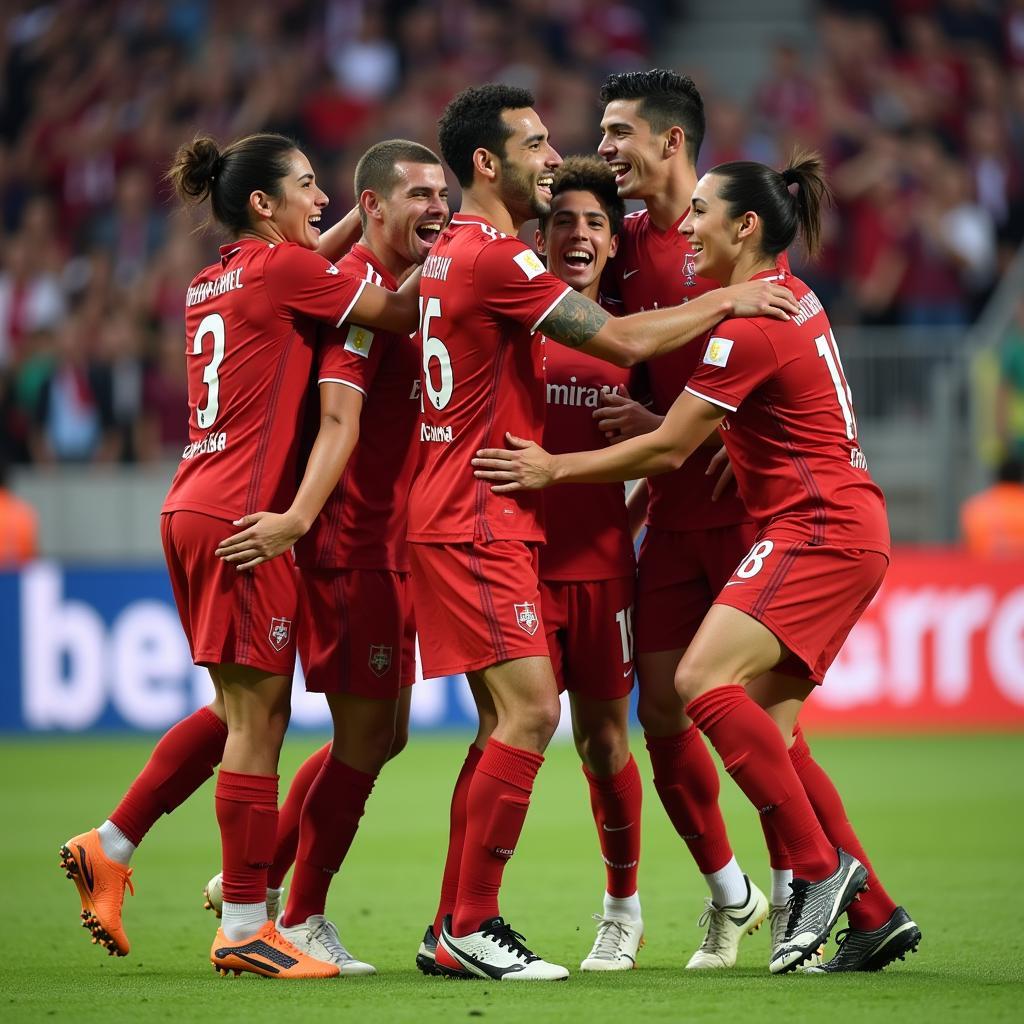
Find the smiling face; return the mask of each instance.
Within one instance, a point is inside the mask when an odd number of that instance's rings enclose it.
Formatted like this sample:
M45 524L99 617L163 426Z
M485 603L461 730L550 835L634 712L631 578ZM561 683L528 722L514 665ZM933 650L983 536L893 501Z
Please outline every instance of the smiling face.
M757 226L756 214L746 213L737 219L728 216L728 205L718 194L719 177L707 173L698 181L692 197L690 209L678 231L687 237L695 254L695 271L697 275L727 284L742 254L752 243L752 232Z
M394 252L400 261L409 265L422 264L449 218L448 197L448 186L441 166L401 161L395 164L398 180L388 196L375 196L375 202L370 203L368 229L372 232L380 231L380 241Z
M538 249L547 255L548 269L575 290L587 294L596 291L603 271L609 257L615 254L618 242L617 236L612 236L609 218L598 198L590 191L567 190L558 194L551 202L551 211L543 236L538 232Z
M553 172L562 162L560 155L550 144L547 130L533 109L504 110L500 116L512 132L505 142L505 153L499 162L501 170L500 188L502 201L516 220L523 221L545 214L550 207Z
M316 183L314 173L306 156L300 150L293 150L290 155L288 173L279 182L281 193L279 197L266 197L266 227L283 241L294 242L308 249L315 250L319 247L321 213L329 203L328 197ZM264 193L253 193L254 199Z
M613 100L607 104L601 123L602 139L597 151L612 167L616 174L616 185L620 196L624 198L646 199L657 194L663 189L666 172L663 158L667 133L655 133L646 119L639 114L642 100Z

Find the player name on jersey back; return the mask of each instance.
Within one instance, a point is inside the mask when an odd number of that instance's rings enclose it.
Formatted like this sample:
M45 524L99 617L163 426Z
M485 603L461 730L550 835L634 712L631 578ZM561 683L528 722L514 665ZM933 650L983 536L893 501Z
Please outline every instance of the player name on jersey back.
M229 519L257 511L285 512L295 495L299 437L319 323L338 323L356 303L366 282L340 272L319 254L292 243L271 244L257 239L245 239L221 247L221 260L200 272L186 291L185 346L189 401L189 440L163 506L164 511L191 510Z

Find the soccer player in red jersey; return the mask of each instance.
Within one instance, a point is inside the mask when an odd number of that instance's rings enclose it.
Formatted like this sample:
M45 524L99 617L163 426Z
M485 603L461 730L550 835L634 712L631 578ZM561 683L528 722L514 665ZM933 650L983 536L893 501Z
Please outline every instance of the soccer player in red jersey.
M690 381L657 429L603 450L552 456L531 442L514 439L515 451L483 450L475 461L478 478L494 481L498 495L565 482L611 481L672 471L720 426L738 484L758 527L756 541L723 588L676 669L675 683L689 714L715 747L729 772L766 821L766 835L784 852L795 873L785 923L772 950L772 973L791 971L818 950L847 906L851 923L833 961L811 970L828 972L878 970L917 946L922 934L905 910L893 903L870 867L833 785L813 760L796 724L802 701L819 685L849 632L880 586L889 560L889 535L883 496L870 477L858 439L852 398L829 322L816 295L782 266L779 257L800 233L812 254L819 238L821 201L827 190L817 156L796 157L782 173L749 161L718 165L698 182L681 228L695 249L697 270L725 285L752 279L777 280L790 288L802 311L788 322L728 319L713 330ZM795 735L795 757L783 737ZM851 902L870 883L859 903Z
M587 781L606 874L606 888L594 946L580 965L584 971L634 968L643 932L637 877L640 853L642 782L629 748L629 695L633 687L632 614L635 579L635 556L621 484L555 488L544 497L545 542L539 557L541 603L552 663L558 686L569 691L574 737ZM626 205L616 191L613 171L598 157L570 157L555 171L550 212L540 218L535 245L546 256L548 269L579 292L615 313L621 305L600 296L601 279L609 257L615 252ZM601 393L626 391L632 372L563 345L545 345L546 398L545 447L556 453L606 445L592 414Z
M349 436L346 446L350 454L342 477L307 534L295 545L301 612L297 640L308 690L325 693L334 721L334 741L315 753L298 770L281 813L277 849L267 880L279 899L284 876L295 860L292 888L278 929L285 938L315 957L336 963L343 975L374 973L374 968L347 953L325 911L328 888L350 847L380 768L406 743L411 689L415 676L415 633L405 535L408 495L419 447L414 442L420 411L419 348L409 336L370 330L353 323L341 327L339 343L322 347L317 373L320 389L340 389ZM424 146L404 140L388 140L369 148L355 168L355 191L363 225L362 238L338 264L340 271L393 290L412 267L421 265L448 218L447 185L439 158Z
M638 530L646 506L646 532L640 551L635 617L639 716L653 768L655 789L670 820L689 849L708 886L710 898L701 921L707 924L705 939L686 964L691 970L734 966L740 940L761 925L770 910L765 895L744 875L733 854L718 805L718 771L674 688L674 670L718 592L754 539L754 524L734 488L714 501L715 476L708 476L709 462L721 446L714 434L676 471L641 483L630 496L630 511ZM621 197L644 200L646 209L627 215L610 282L627 313L685 303L718 287L718 283L697 273L689 240L678 231L697 180L695 167L705 128L702 97L690 79L666 70L611 75L600 93L605 104L599 152L614 170ZM699 346L688 346L648 362L646 369L652 403L650 410L620 394L607 395L597 417L613 441L656 427L697 367ZM790 874L776 878L777 902L786 902Z
M481 731L456 784L434 967L499 980L560 979L568 972L535 956L498 914L498 892L505 862L514 854L543 752L557 724L559 708L540 609L536 557L543 535L538 497L502 497L473 479L470 461L477 448L501 439L505 431L542 426L545 403L539 332L556 341L627 365L670 349L709 329L730 307L748 314L758 307L784 317L795 306L780 293L723 291L678 308L616 319L546 271L534 252L514 237L521 224L547 209L553 172L560 162L526 90L489 84L463 91L448 105L439 123L441 151L463 188L463 205L425 262L420 292L424 414L420 429L423 457L410 497L409 520L414 596L425 676L467 672L481 717Z
M222 761L215 796L223 846L224 918L210 955L218 970L248 971L274 977L337 976L338 968L309 957L281 937L266 915L266 870L273 855L277 818L277 758L287 723L297 604L295 570L289 559L273 559L306 532L336 482L345 457L340 409L324 406L319 431L299 487L295 487L298 440L319 323L339 324L351 316L387 330L406 331L415 326L415 284L397 294L339 271L317 254L320 216L328 201L304 155L290 139L266 133L241 139L221 151L211 139L200 138L179 150L169 176L184 202L211 201L213 219L236 239L221 248L220 260L197 275L186 294L186 343L190 404L190 440L163 507L161 531L176 602L195 662L209 667L217 695L212 704L174 727L157 745L147 765L108 820L62 847L63 863L79 888L85 924L110 952L125 955L130 947L120 922L124 887L130 884L129 857L153 822L189 797ZM225 546L242 557L235 566L215 556ZM245 527L226 541L232 525ZM244 518L263 509L256 523Z

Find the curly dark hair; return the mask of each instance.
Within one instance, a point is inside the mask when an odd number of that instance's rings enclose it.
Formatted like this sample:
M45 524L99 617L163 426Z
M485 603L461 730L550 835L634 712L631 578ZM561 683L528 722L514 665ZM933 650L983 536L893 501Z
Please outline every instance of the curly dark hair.
M569 191L586 191L594 194L608 218L612 237L620 232L625 212L625 201L619 196L615 181L615 173L607 163L599 157L590 155L577 155L566 158L556 171L551 189L552 205L559 194ZM546 231L551 210L539 217L539 227L542 232Z
M528 90L508 85L492 83L468 88L457 94L448 104L438 122L438 139L442 155L461 185L465 187L473 185L473 154L476 149L483 148L503 159L505 155L505 144L511 133L501 116L502 111L534 107L534 96Z

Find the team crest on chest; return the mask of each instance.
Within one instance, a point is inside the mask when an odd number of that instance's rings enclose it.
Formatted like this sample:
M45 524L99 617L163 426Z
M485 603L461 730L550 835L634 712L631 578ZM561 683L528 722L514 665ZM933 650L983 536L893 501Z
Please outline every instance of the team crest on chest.
M527 633L532 636L536 633L539 625L539 618L536 612L535 604L530 602L525 602L521 604L514 604L517 624Z
M287 618L278 618L276 617L271 619L270 627L268 637L269 641L276 651L280 651L287 645L290 639L291 620Z
M696 285L695 256L693 253L685 255L682 270L685 279L683 284L688 287L693 287Z
M379 677L383 676L390 669L392 662L392 647L385 645L370 645L368 665L375 675Z

